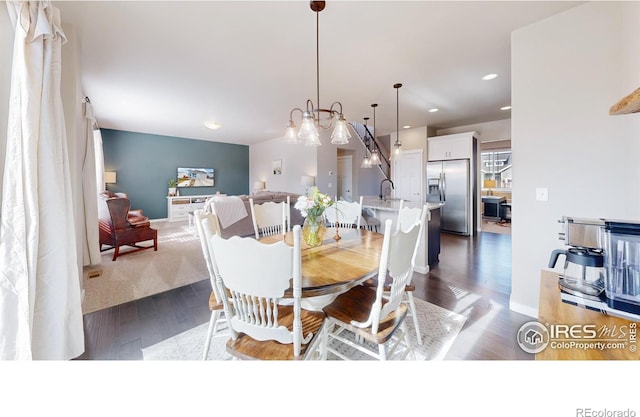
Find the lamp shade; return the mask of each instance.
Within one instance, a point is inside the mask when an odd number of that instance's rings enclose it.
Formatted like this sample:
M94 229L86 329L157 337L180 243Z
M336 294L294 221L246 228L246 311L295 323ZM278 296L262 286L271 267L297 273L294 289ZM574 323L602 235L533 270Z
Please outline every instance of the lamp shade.
M305 187L310 187L315 185L315 178L316 177L312 176L303 175L301 178L301 184Z
M265 189L265 181L255 181L253 185L254 190L261 190Z
M484 188L496 188L497 183L496 180L484 180L483 185Z
M115 184L116 182L116 172L104 172L104 179L105 183L110 184Z

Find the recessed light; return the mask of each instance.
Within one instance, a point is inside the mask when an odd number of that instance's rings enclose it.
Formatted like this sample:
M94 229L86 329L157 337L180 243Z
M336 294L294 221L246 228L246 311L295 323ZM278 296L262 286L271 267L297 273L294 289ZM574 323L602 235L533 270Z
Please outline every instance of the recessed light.
M410 125L406 125L402 127L405 129L408 129L412 127Z
M510 110L512 108L509 104L508 106L501 107L500 110Z
M208 128L214 130L218 129L222 127L222 124L218 122L214 121L207 121L203 123Z
M430 113L434 113L440 110L437 108L432 108L428 110Z
M483 77L482 76L482 80L490 80L494 79L499 75L491 73L493 74L488 74Z

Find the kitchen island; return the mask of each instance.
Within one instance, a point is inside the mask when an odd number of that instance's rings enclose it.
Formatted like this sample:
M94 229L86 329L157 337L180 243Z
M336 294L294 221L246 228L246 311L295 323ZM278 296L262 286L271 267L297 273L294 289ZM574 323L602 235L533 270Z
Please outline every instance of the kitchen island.
M438 262L440 250L440 209L443 203L425 203L428 209L425 230L421 239L416 258L415 267L415 271L424 274L429 271L429 267ZM387 219L392 219L394 228L400 206L400 199L389 199L383 200L376 196L363 196L363 211L376 219L380 222L381 228L380 232L384 234L384 224ZM423 204L414 202L403 202L403 207L422 207Z

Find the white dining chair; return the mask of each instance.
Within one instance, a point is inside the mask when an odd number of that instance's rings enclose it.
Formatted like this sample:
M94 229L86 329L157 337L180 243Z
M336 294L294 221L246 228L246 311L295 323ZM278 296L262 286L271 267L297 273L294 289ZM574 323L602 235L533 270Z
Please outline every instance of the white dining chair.
M339 200L335 202L333 206L326 209L325 212L325 216L327 223L330 227L349 228L355 228L359 229L361 224L363 197L361 196L358 202L348 202L344 200Z
M379 360L396 359L403 359L409 356L415 357L405 321L408 307L402 302L406 286L412 276L418 244L418 238L422 232L424 222L418 222L407 231L400 230L393 232L392 227L392 220L385 220L385 232L378 273L379 278L376 288L359 285L338 296L334 301L323 309L326 315L326 322L323 328L322 358L327 359L329 353L338 358L348 360L354 358L345 353L345 346ZM392 281L387 295L383 295L384 284L388 275Z
M264 236L285 235L287 231L287 218L288 200L278 203L271 201L265 202L261 204L254 204L253 198L249 198L255 237L257 239Z
M229 294L231 299L223 298L224 311L227 316L230 329L231 337L226 346L229 353L238 359L282 360L297 359L306 359L320 352L316 344L321 340L319 334L324 321L324 313L305 310L301 308L301 260L300 225L293 227L293 247L282 241L271 244L266 244L254 239L235 236L229 239L225 239L206 231L210 247L216 255L217 278L220 286Z
M209 275L212 289L209 299L209 308L211 313L203 355L203 360L207 359L212 338L225 336L229 337L228 326L222 326L227 323L224 311L224 306L222 302L222 293L216 280L215 267L213 254L210 250L205 231L206 227L209 235L220 235L220 227L216 212L199 209L194 211L195 224L200 241L203 254Z
M405 231L410 229L417 222L422 221L423 213L425 223L428 216L428 210L426 204L422 208L414 207L405 207L402 199L399 205L398 213L395 224L395 231L401 230ZM423 345L422 337L415 305L414 297L415 285L411 279L405 289L405 301L409 306L409 316L411 316L414 326L418 345ZM377 277L364 281L363 285L371 287L377 287ZM387 279L384 286L385 295L389 292L390 284ZM422 233L426 230L423 228Z

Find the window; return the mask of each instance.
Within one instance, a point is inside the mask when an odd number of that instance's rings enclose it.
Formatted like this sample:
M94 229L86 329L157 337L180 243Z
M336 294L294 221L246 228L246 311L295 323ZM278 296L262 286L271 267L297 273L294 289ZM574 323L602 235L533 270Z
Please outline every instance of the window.
M512 155L511 150L501 150L497 151L489 151L481 153L481 162L482 184L486 180L496 180L496 188L511 188L512 184Z

